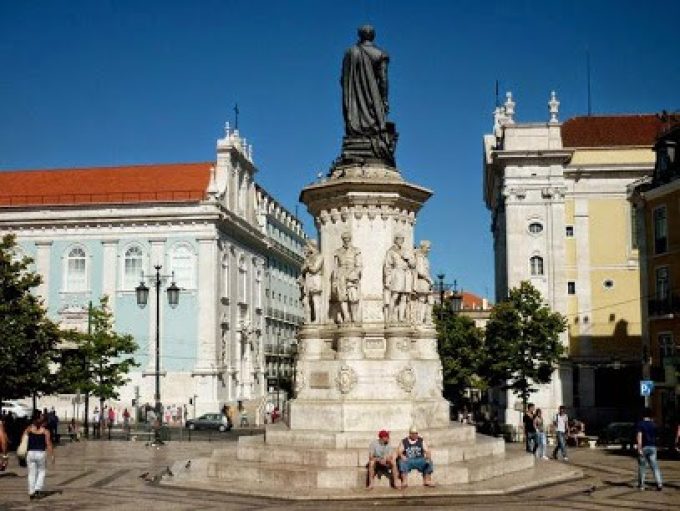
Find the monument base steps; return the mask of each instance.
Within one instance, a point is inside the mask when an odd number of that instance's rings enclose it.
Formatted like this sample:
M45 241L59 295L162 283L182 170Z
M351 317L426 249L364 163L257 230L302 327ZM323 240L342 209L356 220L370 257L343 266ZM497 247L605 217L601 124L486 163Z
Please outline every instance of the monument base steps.
M290 430L283 424L268 426L264 436L241 437L235 447L215 450L207 465L207 480L229 482L236 488L260 482L263 487L307 490L324 489L357 489L365 487L367 476L367 457L368 445L376 436L376 432L349 432L335 433L312 431ZM448 428L438 428L421 432L432 451L435 468L433 479L441 485L464 484L530 469L535 465L534 457L523 453L507 454L503 439L476 435L472 426L454 423ZM406 436L406 432L393 431L391 444L395 447L400 439ZM422 484L420 473L412 472L409 479L412 484ZM390 484L384 478L381 484Z

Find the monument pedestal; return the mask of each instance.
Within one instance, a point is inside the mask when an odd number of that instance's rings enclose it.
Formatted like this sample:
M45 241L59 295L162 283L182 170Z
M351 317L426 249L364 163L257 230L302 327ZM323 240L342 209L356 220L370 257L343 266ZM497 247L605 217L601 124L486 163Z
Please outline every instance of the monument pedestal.
M506 456L504 439L477 436L473 427L449 422L449 403L442 397L443 377L434 327L416 321L416 299L396 313L390 286L388 251L403 257L402 276L416 280L412 255L413 231L417 212L432 192L407 182L393 168L374 166L335 167L329 180L305 188L300 197L314 217L319 233L319 248L312 255L323 259L323 265L308 265L317 269L315 284L321 283L321 309L299 330L294 399L287 404L286 424L268 425L264 437L241 437L235 451L226 461L214 456L207 468L213 481L231 481L235 487L248 481L260 481L269 488L306 489L310 490L363 488L366 483L367 447L381 429L391 430L394 448L414 424L433 451L434 479L440 484L466 483L509 472L529 469L534 463L533 455ZM358 301L358 311L350 312L350 303L337 303L344 298L351 302L351 295ZM355 290L347 294L342 286L358 276ZM396 236L403 238L404 244L395 248ZM403 299L412 298L409 290Z

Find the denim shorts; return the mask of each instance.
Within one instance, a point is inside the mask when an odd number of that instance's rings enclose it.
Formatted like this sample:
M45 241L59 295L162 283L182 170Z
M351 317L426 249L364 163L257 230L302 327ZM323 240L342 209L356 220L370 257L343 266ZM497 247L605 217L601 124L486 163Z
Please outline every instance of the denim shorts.
M419 457L415 458L410 458L403 460L399 460L399 469L400 473L407 473L414 469L417 470L423 474L431 474L433 471L433 463L423 457Z

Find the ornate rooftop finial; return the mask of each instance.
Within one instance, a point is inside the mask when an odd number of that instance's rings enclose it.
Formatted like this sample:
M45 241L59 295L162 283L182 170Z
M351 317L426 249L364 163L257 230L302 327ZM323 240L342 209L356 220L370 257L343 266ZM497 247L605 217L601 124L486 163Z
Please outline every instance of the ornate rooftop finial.
M230 134L230 124L227 120L227 122L225 122L224 128L225 138L229 138Z
M555 91L552 91L550 100L548 103L549 107L550 119L549 123L554 124L559 123L558 116L560 103L557 98Z
M511 90L506 93L506 100L504 104L505 113L506 117L506 123L510 124L514 124L514 120L515 108L516 104L513 100Z

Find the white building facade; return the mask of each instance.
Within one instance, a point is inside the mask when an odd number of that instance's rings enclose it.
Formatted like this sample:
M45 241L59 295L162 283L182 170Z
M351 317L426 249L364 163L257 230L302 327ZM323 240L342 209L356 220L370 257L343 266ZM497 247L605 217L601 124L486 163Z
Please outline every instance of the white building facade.
M509 290L525 280L531 282L542 294L550 308L567 317L568 329L560 336L568 354L555 372L551 384L543 385L530 399L545 413L553 414L559 405L565 405L571 414L592 424L625 419L618 415L627 400L635 400L640 358L639 313L639 289L633 284L639 272L637 249L634 243L635 221L626 199L626 186L653 169L653 145L655 122L652 116L575 117L562 124L558 119L559 102L553 92L549 104L549 121L540 123L519 123L514 120L515 103L509 92L504 106L496 108L494 133L484 136L484 199L492 215L496 280L496 301L503 300ZM497 403L506 413L506 420L516 417L517 398L510 394L496 394Z
M98 303L101 296L108 296L117 331L131 334L140 347L134 357L140 365L129 374L131 381L120 390L120 399L115 408L131 407L133 398L141 404L154 402L156 366L156 266L161 265L161 295L159 299L160 390L163 406L174 411L187 406L189 415L218 411L224 403L261 403L267 394L265 346L273 342L268 337L268 285L273 255L284 259L292 275L299 271L304 234L301 223L256 184L252 150L238 132L226 129L224 138L218 139L216 161L207 163L38 171L12 171L0 173L0 234L15 233L20 251L34 259L34 268L44 279L37 292L45 302L50 317L63 325L86 330L88 302ZM147 306L141 309L136 302L135 290L143 275L150 292ZM168 306L165 290L173 280L181 289L178 307ZM301 316L301 304L290 299L289 312L297 317ZM284 250L279 244L282 230L289 241Z

